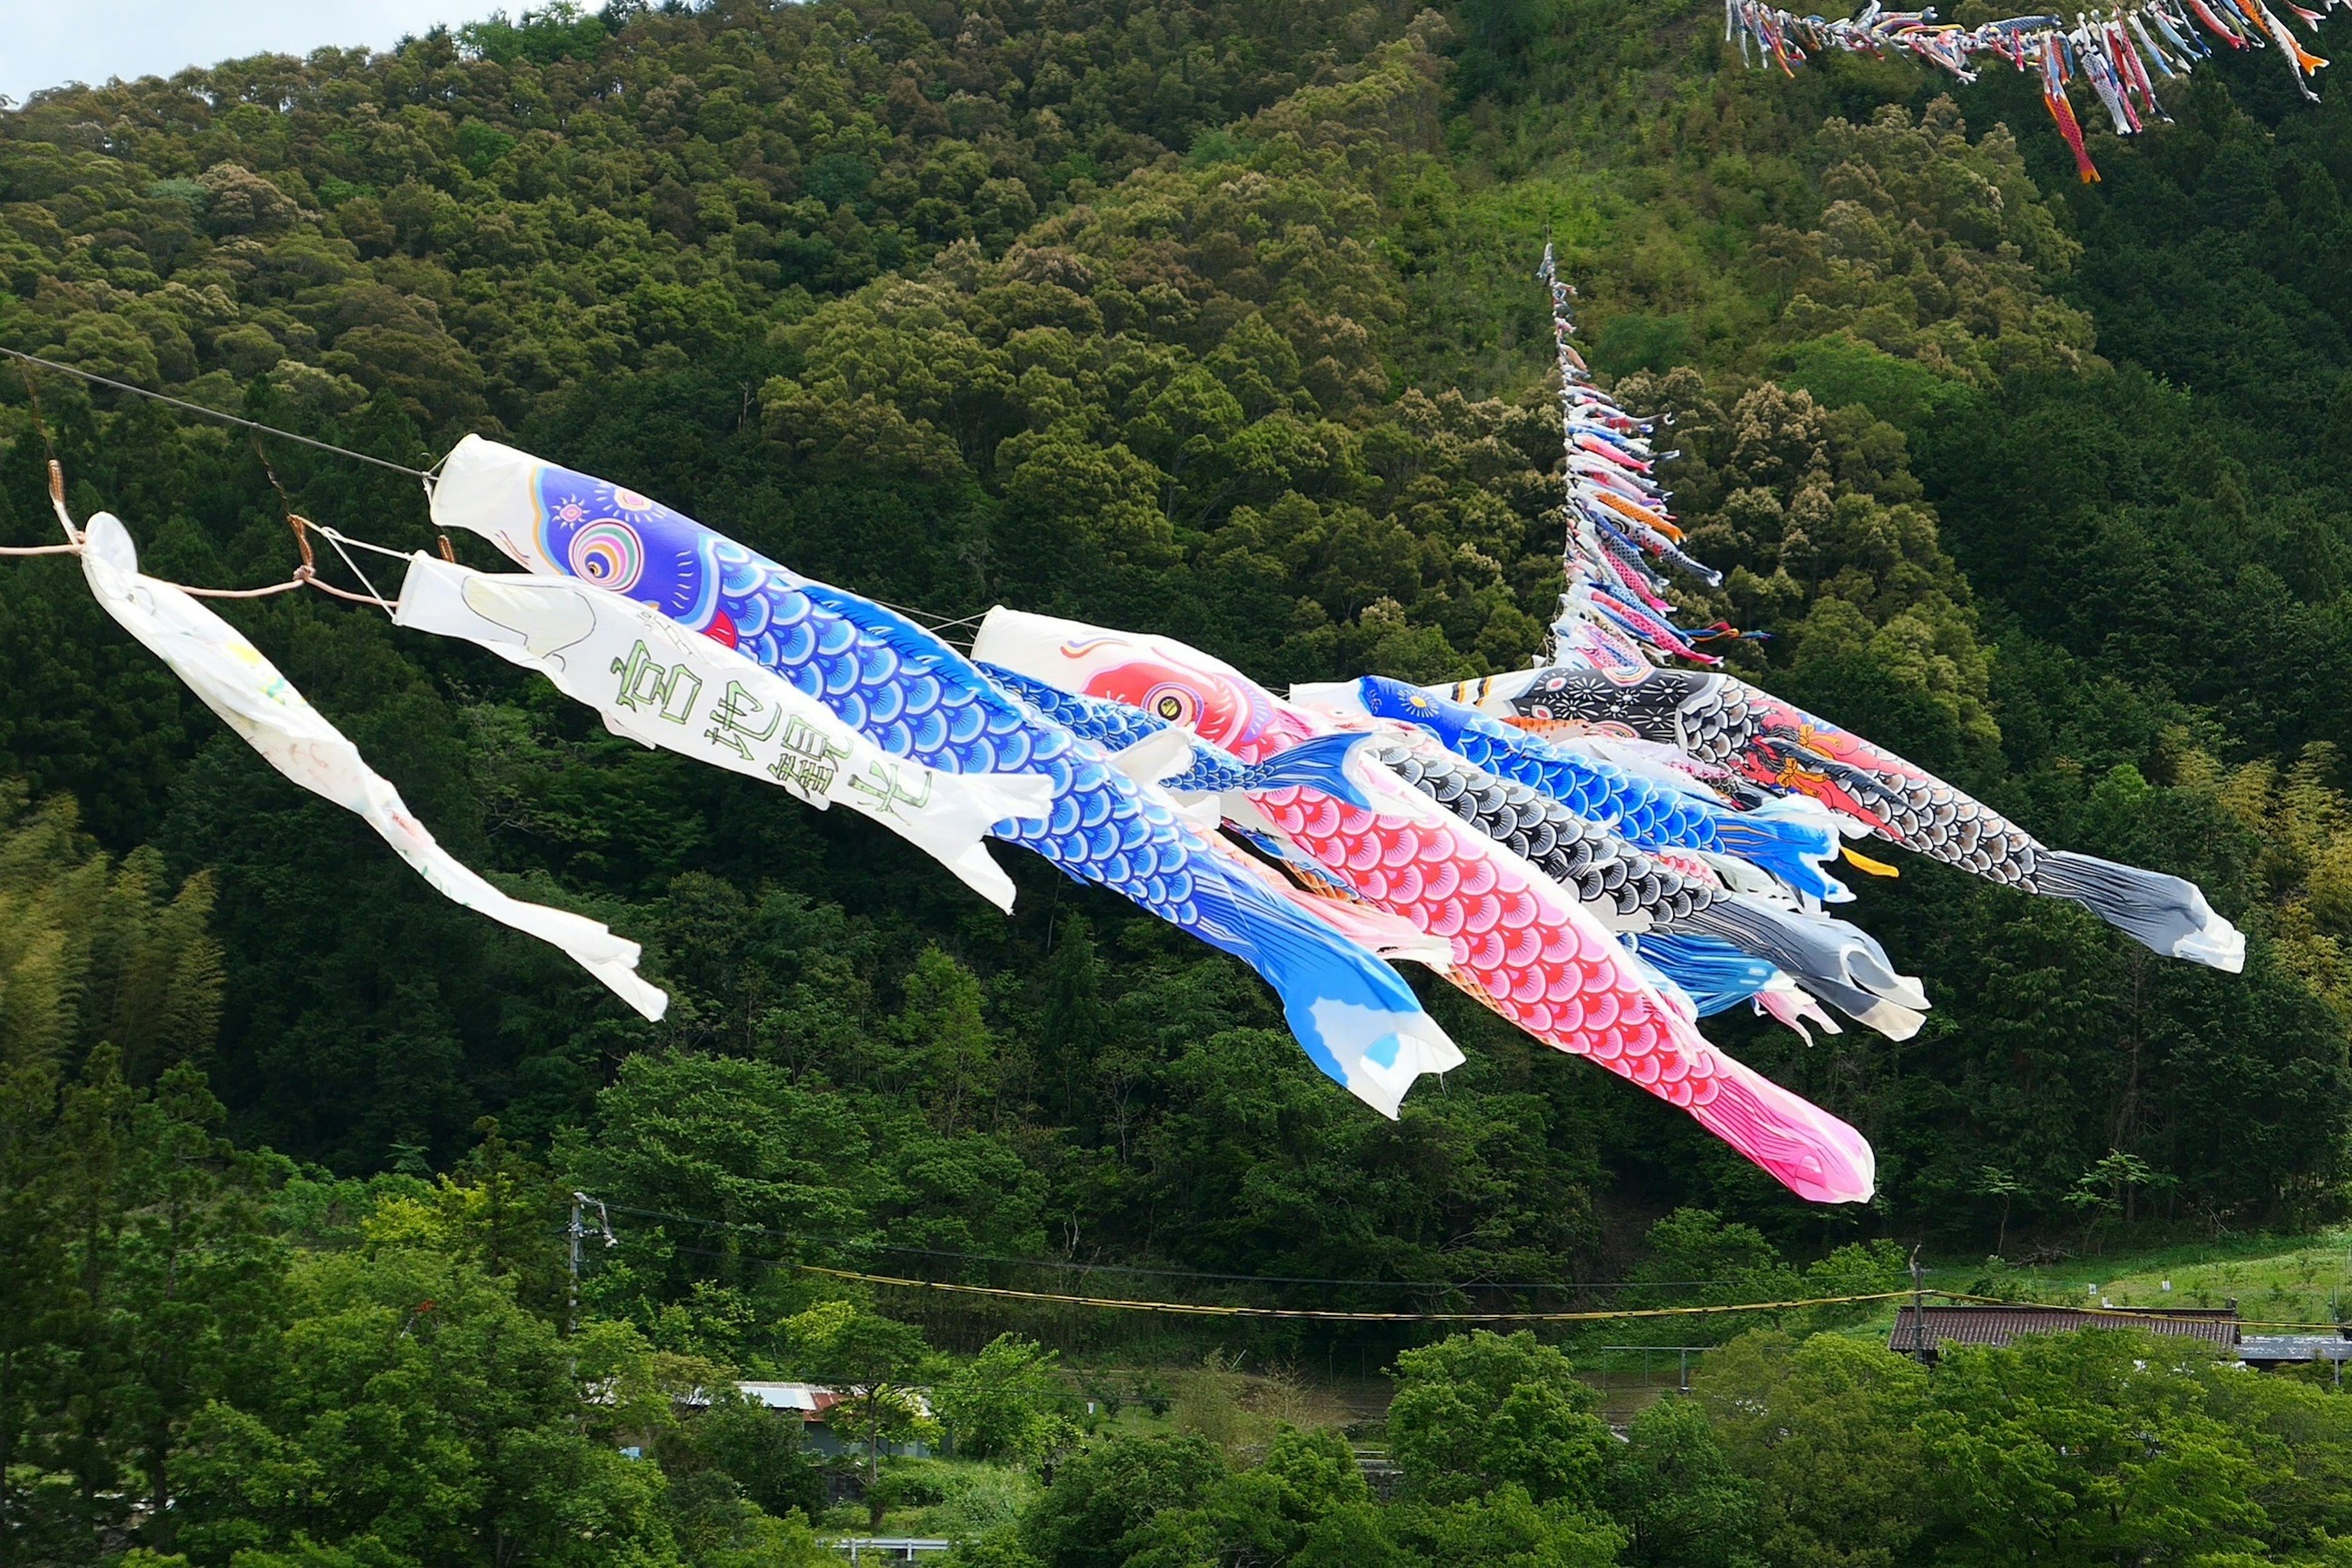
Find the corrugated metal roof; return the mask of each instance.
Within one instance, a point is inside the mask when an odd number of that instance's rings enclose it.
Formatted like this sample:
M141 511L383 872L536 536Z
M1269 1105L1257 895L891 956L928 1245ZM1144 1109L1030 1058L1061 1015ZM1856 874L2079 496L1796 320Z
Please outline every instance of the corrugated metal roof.
M1988 1305L1937 1305L1920 1310L1909 1306L1899 1307L1888 1347L1901 1354L1945 1344L2002 1347L2028 1335L2062 1333L2090 1328L2110 1328L2199 1340L2223 1348L2234 1347L2239 1338L2235 1309L2177 1309L2129 1312L2091 1311L2074 1309ZM1924 1320L1924 1344L1919 1326Z
M2242 1361L2259 1362L2352 1361L2352 1341L2338 1335L2299 1334L2295 1335L2244 1335L2239 1342L2238 1352Z
M832 1390L804 1383L761 1381L740 1381L736 1385L740 1393L772 1409L786 1409L813 1413L828 1407L839 1398Z

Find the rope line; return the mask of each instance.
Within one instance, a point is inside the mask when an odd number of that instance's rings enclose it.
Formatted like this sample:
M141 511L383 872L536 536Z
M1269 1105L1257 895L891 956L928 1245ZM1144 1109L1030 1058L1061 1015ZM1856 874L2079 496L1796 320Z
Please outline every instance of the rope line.
M392 612L395 602L385 599L344 550L345 545L404 561L409 553L351 537L292 513L288 495L257 443L254 450L292 524L305 563L288 583L253 590L206 589L174 584L194 595L223 599L264 597L307 584L335 597ZM244 428L397 472L430 484L440 464L423 469L286 430L2 345L0 354L19 362L35 424L50 456L53 492L57 490L55 448L40 407L37 385L27 367L37 366ZM365 595L340 589L318 580L304 528L323 535L368 591ZM950 618L929 612L875 600L916 620L935 635L971 626L983 617L978 614ZM0 557L68 553L73 546L36 549L0 548ZM444 557L455 561L445 534L440 543Z
M1772 1302L1573 1311L1373 1312L1218 1305L1078 1296L890 1277L809 1264L793 1264L796 1271L845 1281L893 1288L1033 1301L1099 1310L1135 1311L1185 1316L1348 1322L1579 1322L1696 1316L1864 1303L1907 1299L1914 1295L1912 1289Z
M6 347L0 347L0 354L176 407L208 417L395 471L421 480L430 478L431 472L265 425L200 405Z
M335 545L345 545L389 558L404 562L412 558L413 552L395 549L348 535L331 526L305 519L306 525Z
M1925 1295L1971 1304L2010 1306L2020 1310L2077 1313L2086 1316L2145 1320L2159 1314L2158 1310L2084 1308L2063 1304L2013 1301L1941 1289L1906 1289L1778 1301L1574 1311L1367 1312L1218 1305L1077 1296L898 1278L807 1264L793 1264L799 1272L869 1285L1032 1301L1085 1308L1189 1316L1362 1322L1587 1322L1719 1315L1907 1300ZM2341 1332L2340 1324L2236 1318L2225 1321L2239 1328L2301 1329L2329 1333Z
M243 590L196 587L182 584L172 584L191 596L214 599L257 599L274 595L299 589L307 585L324 587L311 579L299 575L281 583L265 587Z
M313 523L313 528L325 536L339 556L368 591L365 597L341 590L327 589L337 596L358 602L373 604L390 616L395 606L383 598L364 572L344 548L345 542L336 530Z
M750 1223L641 1208L615 1202L605 1205L613 1212L788 1241L1055 1270L1091 1272L1268 1285L1295 1285L1405 1289L1576 1291L1632 1289L1712 1289L1738 1283L1722 1279L1607 1280L1428 1280L1267 1276L982 1253L779 1230ZM710 1256L730 1256L680 1246L676 1250Z

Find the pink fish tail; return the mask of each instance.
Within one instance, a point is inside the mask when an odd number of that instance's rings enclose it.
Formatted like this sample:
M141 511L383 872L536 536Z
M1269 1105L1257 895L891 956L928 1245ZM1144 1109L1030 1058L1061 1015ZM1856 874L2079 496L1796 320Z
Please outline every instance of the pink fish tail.
M1867 1141L1847 1123L1737 1061L1716 1053L1712 1096L1689 1107L1691 1115L1710 1131L1804 1199L1825 1204L1866 1202L1874 1192L1875 1157Z

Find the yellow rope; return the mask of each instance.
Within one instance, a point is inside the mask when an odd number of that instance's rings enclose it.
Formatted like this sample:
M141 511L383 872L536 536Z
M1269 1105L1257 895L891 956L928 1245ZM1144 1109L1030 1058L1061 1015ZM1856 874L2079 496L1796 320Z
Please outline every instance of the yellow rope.
M1759 1303L1581 1311L1402 1312L1367 1312L1218 1305L1076 1296L893 1277L803 1264L793 1266L803 1273L873 1285L1107 1310L1196 1316L1360 1322L1580 1322L1787 1310L1899 1300L1912 1296L1909 1290Z
M1918 1295L1967 1303L2126 1319L2147 1319L2162 1310L2096 1308L2068 1304L2015 1301L1943 1289L1901 1290L1787 1300L1658 1308L1564 1311L1377 1312L1222 1305L1071 1295L886 1276L808 1264L795 1264L799 1272L869 1285L1102 1310L1210 1317L1379 1323L1431 1322L1591 1322L1801 1310L1831 1306L1907 1300ZM2232 1326L2336 1332L2338 1324L2231 1318Z

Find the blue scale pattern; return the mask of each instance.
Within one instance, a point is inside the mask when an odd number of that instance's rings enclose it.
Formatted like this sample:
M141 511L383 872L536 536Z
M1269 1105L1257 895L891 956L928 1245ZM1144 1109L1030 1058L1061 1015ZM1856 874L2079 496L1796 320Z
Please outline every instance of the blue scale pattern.
M798 575L679 513L609 482L548 465L538 470L536 526L542 553L574 574L644 603L775 669L887 750L947 773L1034 773L1048 778L1054 794L1047 818L999 822L992 835L1038 852L1075 879L1104 886L1257 969L1282 994L1290 1026L1320 1069L1343 1085L1349 1079L1316 1022L1316 1004L1332 1000L1396 1017L1401 1028L1441 1037L1403 981L1381 961L1222 868L1190 827L1139 792L1095 743L996 686L938 637L876 603ZM1395 1036L1362 1052L1375 1059L1394 1060Z
M1831 900L1844 897L1843 886L1820 870L1820 863L1837 853L1834 828L1809 820L1745 814L1638 776L1602 761L1548 744L1474 708L1387 678L1364 677L1353 684L1368 712L1428 730L1449 750L1483 769L1544 793L1588 821L1606 825L1641 849L1680 848L1717 853L1749 860L1799 892Z

